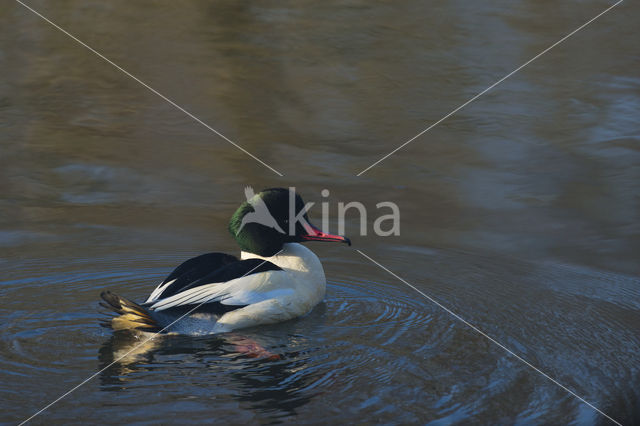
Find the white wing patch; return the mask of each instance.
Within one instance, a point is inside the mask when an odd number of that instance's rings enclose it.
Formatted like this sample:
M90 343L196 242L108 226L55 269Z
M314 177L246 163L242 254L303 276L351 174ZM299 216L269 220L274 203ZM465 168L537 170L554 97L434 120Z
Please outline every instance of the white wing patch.
M149 296L145 303L149 303L154 301L158 299L158 298L164 290L174 282L177 280L175 279L163 284L161 284L156 287Z
M248 305L270 299L285 297L294 293L294 289L290 287L290 278L287 272L280 270L257 273L224 282L206 284L180 292L167 298L156 300L158 296L164 289L156 288L148 300L155 303L149 308L158 311L179 306L219 302L226 305Z

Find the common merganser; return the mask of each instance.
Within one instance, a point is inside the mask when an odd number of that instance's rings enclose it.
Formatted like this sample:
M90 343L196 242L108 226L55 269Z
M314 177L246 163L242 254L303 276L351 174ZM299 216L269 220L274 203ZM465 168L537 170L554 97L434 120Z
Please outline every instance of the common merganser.
M284 321L306 314L324 298L326 281L322 264L313 252L299 243L309 241L333 241L351 244L348 238L323 232L310 223L301 197L292 190L281 188L271 188L254 195L252 190L245 191L247 199L232 216L228 228L241 248L241 258L221 253L207 253L188 260L179 266L153 290L145 302L138 304L108 291L103 292L101 305L119 314L103 322L104 326L117 330L137 330L151 332L174 331L173 321L186 313L191 318L206 319L210 326L206 328L208 333L221 333L247 327ZM290 228L290 220L295 222Z

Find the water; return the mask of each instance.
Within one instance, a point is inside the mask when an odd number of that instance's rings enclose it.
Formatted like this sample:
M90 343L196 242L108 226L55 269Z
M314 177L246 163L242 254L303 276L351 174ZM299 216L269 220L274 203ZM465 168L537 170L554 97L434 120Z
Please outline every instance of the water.
M227 336L169 336L137 350L34 419L34 423L358 422L456 424L608 424L605 418L354 251L357 247L623 424L640 423L639 153L640 77L637 72L637 4L626 2L362 176L357 173L607 7L607 3L517 1L463 3L273 2L108 3L67 1L61 8L35 1L33 7L284 174L279 177L18 5L8 2L0 10L0 189L0 295L1 422L19 423L138 343L98 327L97 296L106 288L139 301L179 262L205 251L237 252L225 226L242 197L243 187L296 186L307 201L321 202L320 190L330 189L331 231L337 231L337 202L360 201L368 207L368 236L358 236L358 218L352 210L346 227L354 247L308 244L322 258L328 280L327 299L305 318ZM371 234L380 201L394 201L401 209L401 236L382 238ZM236 351L236 338L252 338L281 360L254 359ZM310 211L319 223L319 206Z

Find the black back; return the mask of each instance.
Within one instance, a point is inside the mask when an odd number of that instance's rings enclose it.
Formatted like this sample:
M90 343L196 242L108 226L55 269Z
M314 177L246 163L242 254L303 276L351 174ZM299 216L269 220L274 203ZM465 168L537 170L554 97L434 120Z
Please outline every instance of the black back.
M175 269L169 275L161 284L162 285L175 279L176 281L164 290L161 295L162 298L166 298L186 289L184 287L197 280L227 265L238 261L237 257L227 254L214 252L201 255L190 259L184 262Z
M270 262L260 259L255 259L239 260L233 256L221 253L208 253L188 260L179 266L163 281L161 285L171 281L176 280L170 285L157 297L156 301L147 303L151 305L162 299L172 296L186 290L206 284L225 282L248 275L273 270L282 270L281 268Z

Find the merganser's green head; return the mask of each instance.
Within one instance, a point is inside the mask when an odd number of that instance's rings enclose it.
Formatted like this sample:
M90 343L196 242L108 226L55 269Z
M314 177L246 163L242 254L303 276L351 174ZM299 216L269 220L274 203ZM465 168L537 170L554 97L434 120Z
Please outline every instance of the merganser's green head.
M291 190L283 188L270 188L255 194L249 186L245 191L247 201L243 202L230 219L229 230L243 251L249 252L265 257L273 256L280 251L286 242L325 241L343 242L351 245L350 240L346 237L324 233L310 223L303 200L298 194Z

